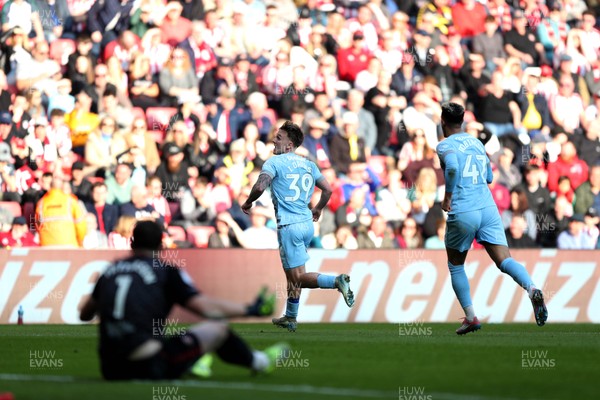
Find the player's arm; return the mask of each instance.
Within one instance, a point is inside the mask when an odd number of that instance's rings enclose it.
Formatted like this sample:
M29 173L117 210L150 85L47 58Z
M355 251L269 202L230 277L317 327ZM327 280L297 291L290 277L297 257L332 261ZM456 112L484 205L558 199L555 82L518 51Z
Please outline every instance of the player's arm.
M331 187L329 183L325 177L321 176L316 182L315 186L319 188L321 191L319 202L313 207L311 211L313 215L313 220L316 221L318 220L320 216L322 211L327 204L331 197L332 191Z
M442 203L442 209L445 211L451 211L451 203L452 195L457 183L458 179L458 172L459 166L458 159L455 153L451 152L444 156L445 169L444 173L445 179L445 195L444 199Z
M249 214L249 210L251 209L253 202L259 199L264 192L270 185L273 179L273 178L270 174L263 171L259 176L256 182L252 188L249 196L241 207L245 214Z
M90 296L84 304L80 312L80 317L81 321L91 321L94 317L96 313L97 309L97 303L95 299L91 296Z
M491 184L493 180L493 173L491 164L488 159L487 168L486 182L489 184Z

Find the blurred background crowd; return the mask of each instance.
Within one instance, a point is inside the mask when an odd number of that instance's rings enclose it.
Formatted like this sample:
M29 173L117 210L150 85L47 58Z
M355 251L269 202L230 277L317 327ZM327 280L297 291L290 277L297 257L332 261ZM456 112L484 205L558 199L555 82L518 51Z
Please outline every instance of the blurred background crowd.
M314 247L327 249L444 248L445 215L440 208L445 182L435 150L440 136L440 102L455 101L467 107L465 131L482 141L495 167L491 187L512 248L598 248L600 197L600 37L597 0L338 0L203 0L0 0L1 16L0 65L0 247L38 246L127 249L135 221L154 218L165 225L165 247L233 247L273 249L278 247L271 198L265 193L249 217L240 208L273 148L271 139L283 120L292 120L303 128L306 138L298 153L315 161L334 188L332 200L315 227Z

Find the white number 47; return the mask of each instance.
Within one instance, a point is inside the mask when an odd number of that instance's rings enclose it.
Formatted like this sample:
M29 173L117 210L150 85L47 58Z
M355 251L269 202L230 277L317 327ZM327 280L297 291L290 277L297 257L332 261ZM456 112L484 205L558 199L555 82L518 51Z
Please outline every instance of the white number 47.
M478 176L481 176L481 178L485 183L486 165L486 156L482 155L476 155L475 157L477 161L481 164L481 169L478 168L478 163L473 161L473 156L468 154L465 164L465 166L462 173L463 177L472 177L472 183L477 185L478 181Z

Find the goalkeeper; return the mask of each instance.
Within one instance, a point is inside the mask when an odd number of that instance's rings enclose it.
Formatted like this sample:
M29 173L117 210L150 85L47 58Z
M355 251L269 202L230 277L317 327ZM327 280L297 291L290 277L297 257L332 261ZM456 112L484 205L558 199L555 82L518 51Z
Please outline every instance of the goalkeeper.
M97 314L100 319L100 337L99 352L102 375L109 380L145 379L150 380L175 379L188 372L200 357L213 352L225 362L241 366L257 372L269 372L275 368L276 358L286 354L285 345L276 345L264 351L253 350L222 321L211 321L192 326L178 336L167 337L157 334L170 312L173 305L177 304L199 316L214 319L270 315L274 312L275 295L268 297L263 290L253 304L246 306L201 295L185 272L176 268L153 263L153 259L162 244L162 228L152 220L137 223L133 233L132 243L133 255L110 265L99 279L91 296L82 307L80 318L84 321L91 321Z

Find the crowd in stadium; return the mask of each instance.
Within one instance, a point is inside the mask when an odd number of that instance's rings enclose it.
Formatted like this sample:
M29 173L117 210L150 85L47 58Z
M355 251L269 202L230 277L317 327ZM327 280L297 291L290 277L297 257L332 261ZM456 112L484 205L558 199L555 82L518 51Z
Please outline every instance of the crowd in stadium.
M441 138L440 103L451 100L467 107L465 131L482 140L494 165L494 180L490 187L502 217L510 248L600 248L600 34L596 0L411 0L273 1L251 0L1 0L0 81L0 215L2 247L45 246L127 249L136 220L156 219L165 225L165 247L236 247L275 250L278 246L272 201L266 193L249 217L240 210L266 159L272 155L271 137L285 119L301 125L306 137L299 153L315 161L334 188L334 196L315 228L315 249L444 248L445 213L441 209L445 181L434 149Z

